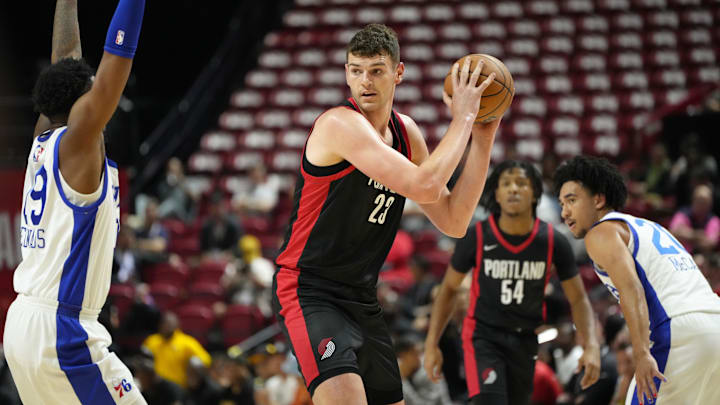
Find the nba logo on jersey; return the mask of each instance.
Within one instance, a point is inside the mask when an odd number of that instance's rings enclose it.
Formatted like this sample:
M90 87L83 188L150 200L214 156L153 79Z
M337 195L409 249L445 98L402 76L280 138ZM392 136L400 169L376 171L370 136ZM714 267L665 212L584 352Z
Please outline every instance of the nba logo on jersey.
M125 33L123 30L118 30L115 42L117 46L118 45L123 45Z
M34 162L38 162L40 159L45 149L44 148L42 145L37 145L32 155L32 158Z

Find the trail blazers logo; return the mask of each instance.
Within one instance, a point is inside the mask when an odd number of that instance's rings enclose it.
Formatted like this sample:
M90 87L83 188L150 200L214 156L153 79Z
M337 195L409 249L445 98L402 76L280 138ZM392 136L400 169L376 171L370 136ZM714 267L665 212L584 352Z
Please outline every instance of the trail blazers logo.
M486 368L482 373L482 377L483 383L484 385L488 385L492 384L496 381L497 377L497 375L496 371L492 368Z
M320 361L324 360L332 356L335 350L335 345L331 338L326 338L322 340L318 346L318 351L321 356Z

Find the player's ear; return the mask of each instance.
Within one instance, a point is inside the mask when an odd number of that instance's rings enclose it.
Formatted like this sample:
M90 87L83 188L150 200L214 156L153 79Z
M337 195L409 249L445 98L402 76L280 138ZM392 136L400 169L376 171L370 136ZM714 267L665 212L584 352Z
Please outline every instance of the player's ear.
M401 83L402 82L405 68L403 62L398 62L396 69L396 73L395 82L396 85Z
M606 196L603 194L598 193L593 196L594 204L595 208L598 210L605 208L606 208Z

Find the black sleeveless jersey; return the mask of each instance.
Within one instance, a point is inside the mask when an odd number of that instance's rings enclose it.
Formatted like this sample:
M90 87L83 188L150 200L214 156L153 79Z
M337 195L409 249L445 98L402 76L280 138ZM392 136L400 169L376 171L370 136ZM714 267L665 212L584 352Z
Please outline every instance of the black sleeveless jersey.
M285 238L276 262L277 266L297 270L324 278L359 287L375 287L380 269L391 247L397 232L405 203L405 198L370 178L346 161L324 167L313 166L303 152L301 167L297 179L294 204ZM392 111L389 125L393 138L393 147L409 159L411 155L408 138L404 124L396 112ZM359 112L359 108L351 97L342 105Z
M488 219L477 223L469 229L465 237L458 242L451 261L454 268L460 272L467 272L473 268L468 315L469 320L508 330L531 331L544 322L545 316L544 291L554 264L560 280L566 280L578 274L570 245L563 235L555 232L551 224L536 219L530 235L515 236L502 233L492 215Z

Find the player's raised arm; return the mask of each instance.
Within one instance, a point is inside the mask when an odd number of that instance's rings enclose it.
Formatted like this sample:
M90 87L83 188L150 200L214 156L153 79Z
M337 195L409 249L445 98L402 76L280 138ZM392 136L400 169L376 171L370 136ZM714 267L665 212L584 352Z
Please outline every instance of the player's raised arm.
M56 4L53 27L51 58L51 63L53 64L64 58L80 59L82 56L81 45L77 12L77 0L57 0ZM41 113L36 124L33 137L35 137L50 128L52 124L49 118Z
M636 379L638 399L643 403L643 394L648 400L656 397L657 389L653 377L664 379L658 368L657 363L650 352L650 343L649 314L644 289L636 273L634 261L621 234L627 233L622 224L616 221L604 221L593 228L585 235L585 241L588 254L594 262L607 272L618 291L620 298L619 302L626 320L630 333L636 367Z
M472 124L479 108L482 93L494 79L494 74L480 84L476 86L482 67L480 63L471 74L468 62L461 67L456 64L453 68L453 76L457 78L455 86L458 99L462 99L453 110L453 117L446 135L432 154L420 166L409 161L400 153L382 142L373 126L361 115L348 110L336 109L318 119L313 135L317 133L323 138L323 142L328 150L348 161L369 177L405 196L419 202L432 202L438 200L463 154L471 132Z
M120 0L109 27L104 48L105 50L90 90L78 99L72 107L68 120L68 129L60 144L60 168L64 175L72 173L74 178L65 178L77 192L91 193L96 189L102 169L103 162L102 143L102 130L113 115L128 79L140 32L145 4L145 0Z

